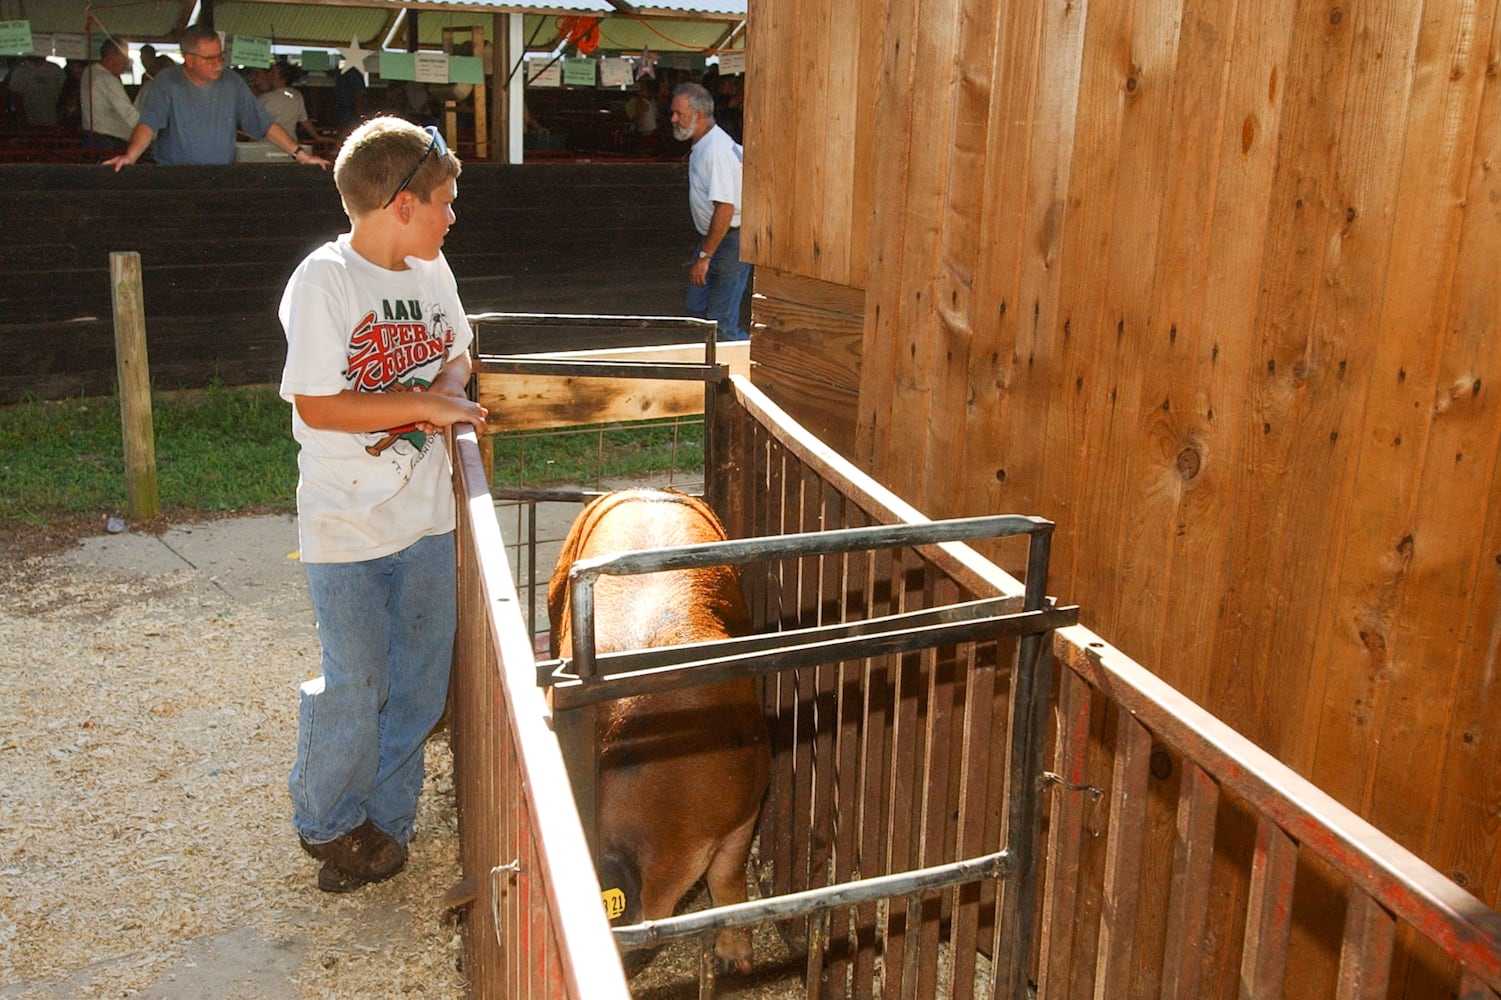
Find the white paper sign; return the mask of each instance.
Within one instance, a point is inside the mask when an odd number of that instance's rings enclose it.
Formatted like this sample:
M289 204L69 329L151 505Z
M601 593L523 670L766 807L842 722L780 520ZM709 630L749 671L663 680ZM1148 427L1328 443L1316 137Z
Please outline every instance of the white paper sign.
M720 52L719 57L719 71L721 75L743 75L746 70L746 50L734 50L736 51Z
M560 87L562 83L562 68L560 62L555 61L543 68L549 60L528 60L526 75L526 85L533 87Z
M89 56L89 49L87 37L82 34L72 34L58 33L53 36L53 56L73 60L87 60Z
M447 53L428 51L417 51L415 55L415 78L417 82L436 84L448 84L449 80L449 62Z
M601 61L599 69L600 77L599 81L601 87L612 87L629 86L634 83L634 72L630 60L626 58L606 58Z

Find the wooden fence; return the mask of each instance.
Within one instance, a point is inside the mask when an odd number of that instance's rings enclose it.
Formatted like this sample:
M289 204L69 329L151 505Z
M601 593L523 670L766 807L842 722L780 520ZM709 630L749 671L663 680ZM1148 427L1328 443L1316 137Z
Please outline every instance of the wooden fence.
M1447 981L1464 1000L1495 1000L1501 987L1501 917L1088 630L1070 625L1058 630L1036 676L1019 673L1010 640L950 643L933 649L792 668L766 678L763 688L775 746L774 777L761 822L761 863L753 875L764 894L781 897L999 851L1041 877L1040 905L1020 910L1004 873L882 903L831 904L782 923L784 936L807 949L808 996L1023 997L1031 981L1040 1000L1077 996L1199 998L1210 983L1237 981L1240 997L1386 997L1393 982ZM581 863L584 839L537 681L531 638L519 614L475 445L465 436L457 445L466 519L455 744L465 869L478 892L468 925L474 991L483 997L621 996L591 867ZM794 423L745 380L730 381L710 422L725 460L707 480L733 536L745 536L926 520ZM914 611L971 599L1016 597L1023 585L960 543L905 550L775 561L745 575L760 630L773 632ZM1016 691L1030 683L1053 691L1050 763L1008 781ZM1334 952L1337 975L1314 982L1302 974L1308 955ZM1339 939L1322 940L1304 913L1340 913ZM1019 790L1044 790L1048 808L1008 814ZM1140 884L1153 856L1167 858L1172 879ZM1033 863L1026 852L1023 824L1041 830L1044 846ZM1005 938L1035 919L1038 933Z

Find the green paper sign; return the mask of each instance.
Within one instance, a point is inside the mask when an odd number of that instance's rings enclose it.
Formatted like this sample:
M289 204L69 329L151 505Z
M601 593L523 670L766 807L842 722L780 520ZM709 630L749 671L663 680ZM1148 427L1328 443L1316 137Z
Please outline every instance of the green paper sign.
M379 74L382 79L391 80L414 81L416 77L415 57L413 53L382 50L379 54Z
M465 56L449 56L449 73L451 82L479 85L484 83L483 59L479 57Z
M33 44L29 20L18 20L14 21L0 21L0 55L22 55L31 53Z
M564 58L563 63L563 83L568 86L579 86L594 87L596 83L597 63L592 59L574 59Z
M251 36L235 35L231 41L229 60L232 65L263 68L271 66L272 60L271 39Z
M328 71L331 67L330 53L325 50L303 50L300 59L300 63L303 70L309 72L315 72Z

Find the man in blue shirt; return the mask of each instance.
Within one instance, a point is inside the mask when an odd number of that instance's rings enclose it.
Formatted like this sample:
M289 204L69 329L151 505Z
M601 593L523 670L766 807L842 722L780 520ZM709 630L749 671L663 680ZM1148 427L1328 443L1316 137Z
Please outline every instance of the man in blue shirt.
M184 30L180 43L185 62L154 77L141 103L140 118L123 153L104 161L116 170L136 162L155 138L154 158L158 164L233 164L237 130L265 139L301 163L327 168L327 160L307 152L257 103L247 83L236 73L225 73L224 47L216 32L196 24Z

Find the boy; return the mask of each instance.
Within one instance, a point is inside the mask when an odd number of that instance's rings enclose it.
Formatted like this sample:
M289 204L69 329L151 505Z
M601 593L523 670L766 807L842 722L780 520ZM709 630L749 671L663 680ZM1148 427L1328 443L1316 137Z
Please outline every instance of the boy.
M437 132L394 118L377 118L356 129L342 146L333 171L351 231L312 252L292 275L279 307L289 350L280 391L293 405L293 433L300 446L298 497L300 547L322 648L322 676L302 685L296 755L289 781L295 826L305 851L323 862L316 884L326 892L344 892L394 876L405 864L424 772L423 743L444 708L455 627L454 502L442 429L456 423L484 427L485 410L465 397L472 334L441 246L451 224L460 165Z

